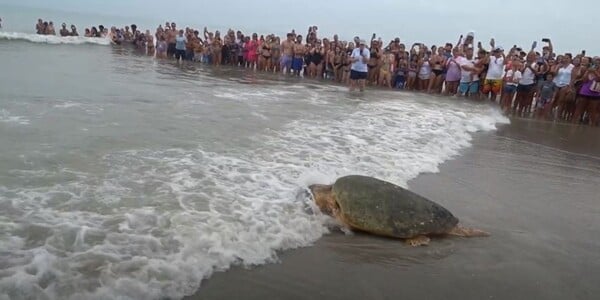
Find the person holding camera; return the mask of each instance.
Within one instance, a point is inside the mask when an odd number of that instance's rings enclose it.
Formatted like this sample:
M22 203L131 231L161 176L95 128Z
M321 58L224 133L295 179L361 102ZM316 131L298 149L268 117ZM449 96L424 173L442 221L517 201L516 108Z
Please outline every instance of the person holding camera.
M366 49L364 40L360 40L358 48L354 49L350 57L351 66L350 79L351 80L350 87L351 93L356 87L358 85L361 92L364 91L365 86L368 73L368 69L367 64L370 58L370 50Z

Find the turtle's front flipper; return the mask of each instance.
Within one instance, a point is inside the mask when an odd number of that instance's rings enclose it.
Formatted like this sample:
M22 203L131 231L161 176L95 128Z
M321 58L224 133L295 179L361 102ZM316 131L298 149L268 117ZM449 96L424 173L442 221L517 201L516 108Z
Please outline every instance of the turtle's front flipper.
M409 245L413 246L414 247L422 246L426 246L429 244L430 240L430 238L426 236L422 235L407 239L404 241Z
M478 229L472 228L462 227L457 225L446 234L451 235L463 237L485 237L490 235L489 233Z

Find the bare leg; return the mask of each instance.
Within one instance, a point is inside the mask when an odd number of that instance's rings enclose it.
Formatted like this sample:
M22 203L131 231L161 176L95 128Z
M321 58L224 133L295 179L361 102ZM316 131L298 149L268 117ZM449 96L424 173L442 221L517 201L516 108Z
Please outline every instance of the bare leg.
M323 63L321 63L317 66L317 70L318 78L323 78Z
M406 88L408 90L413 90L414 86L414 82L415 78L409 76L407 81Z
M598 124L600 113L600 100L591 100L593 101L589 101L588 110L590 117L590 125L593 126L597 126Z
M432 72L428 81L427 88L426 92L430 94L431 94L434 87L434 86L436 79L435 73Z
M571 121L575 124L579 124L580 121L582 116L586 110L587 106L588 106L589 100L586 98L582 97L578 97L578 99L576 99L576 108Z
M388 88L392 89L392 85L391 78L392 80L391 72L388 72L385 77L385 79L387 82Z
M352 92L353 92L357 84L357 80L354 80L350 79L350 86L349 91Z

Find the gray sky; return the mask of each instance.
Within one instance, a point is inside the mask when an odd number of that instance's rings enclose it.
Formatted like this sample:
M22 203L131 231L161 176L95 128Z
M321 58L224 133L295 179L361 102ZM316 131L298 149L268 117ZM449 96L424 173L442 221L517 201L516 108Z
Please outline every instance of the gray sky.
M571 0L567 1L477 0L448 1L440 0L418 1L380 0L368 2L352 0L307 0L303 1L281 0L277 1L255 0L250 1L238 0L174 0L170 1L140 0L12 0L0 0L0 3L69 10L81 12L127 16L132 18L132 22L137 22L136 17L162 21L171 20L183 25L218 27L221 31L231 27L247 32L271 33L282 34L294 28L299 33L304 35L309 25L318 25L321 36L339 33L342 38L349 39L355 35L367 38L374 32L383 37L386 42L398 35L406 44L418 41L429 45L447 42L455 43L459 36L471 30L476 33L476 38L486 45L492 36L502 47L509 48L515 43L527 48L534 41L548 36L554 41L556 50L576 52L586 49L589 54L600 55L600 37L589 25L597 21L600 1Z

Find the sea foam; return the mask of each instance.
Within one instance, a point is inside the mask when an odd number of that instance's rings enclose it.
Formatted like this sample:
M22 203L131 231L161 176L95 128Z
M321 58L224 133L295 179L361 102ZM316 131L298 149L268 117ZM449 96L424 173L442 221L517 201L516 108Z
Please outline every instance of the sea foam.
M81 36L75 37L68 36L64 37L52 35L42 35L26 33L16 32L0 32L0 40L19 40L26 41L34 43L55 44L74 44L72 45L85 44L110 45L111 41L106 38L90 38Z

